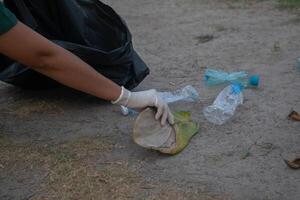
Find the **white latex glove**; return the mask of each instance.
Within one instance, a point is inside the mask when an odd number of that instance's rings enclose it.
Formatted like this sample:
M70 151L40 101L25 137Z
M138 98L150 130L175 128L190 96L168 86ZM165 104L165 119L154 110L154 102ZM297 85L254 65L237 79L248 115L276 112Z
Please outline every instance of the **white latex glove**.
M168 106L158 94L156 90L153 89L145 91L137 92L131 92L123 87L122 86L122 91L120 96L117 100L112 102L114 104L122 105L130 108L137 109L143 109L147 107L155 107L157 108L157 112L154 119L159 120L160 118L162 126L163 124L164 126L167 120L170 124L174 124L174 118Z

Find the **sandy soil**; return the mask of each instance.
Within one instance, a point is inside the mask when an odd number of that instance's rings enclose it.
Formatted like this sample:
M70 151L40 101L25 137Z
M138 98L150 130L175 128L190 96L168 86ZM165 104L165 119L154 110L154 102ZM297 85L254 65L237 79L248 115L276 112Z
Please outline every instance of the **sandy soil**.
M300 19L299 10L281 8L276 1L162 0L111 0L107 1L127 22L133 34L135 47L151 68L151 74L136 90L155 88L159 90L172 90L191 84L195 86L201 95L201 102L190 104L182 103L171 106L175 110L189 110L200 124L202 130L193 139L189 147L177 156L170 157L142 149L134 144L131 137L134 117L124 117L120 115L119 108L89 96L63 89L40 92L23 91L5 84L0 84L0 199L195 199L281 199L293 200L300 199L300 173L287 168L282 158L292 159L300 155L300 123L287 120L287 116L292 108L300 113L300 74L294 67L295 59L300 56ZM244 91L246 102L238 109L234 118L223 126L216 126L207 122L202 115L202 109L211 103L222 88L209 89L205 87L202 81L203 72L207 66L230 71L245 70L260 74L262 78L261 89Z

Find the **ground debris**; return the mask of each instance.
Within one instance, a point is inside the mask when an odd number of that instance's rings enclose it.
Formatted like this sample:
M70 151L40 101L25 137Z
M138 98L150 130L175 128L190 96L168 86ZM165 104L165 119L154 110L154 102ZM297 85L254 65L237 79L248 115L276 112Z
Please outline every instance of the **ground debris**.
M300 158L297 158L291 161L287 160L284 159L284 160L288 167L290 167L292 169L300 169Z
M248 150L244 152L243 152L241 156L240 157L241 160L243 160L251 156L251 152Z
M214 39L214 36L212 35L206 34L204 35L197 36L193 39L197 40L197 45L199 45L201 43L206 43Z
M190 112L180 111L174 112L174 118L176 123L173 126L168 124L162 127L159 121L155 120L155 111L149 108L141 112L136 121L133 131L133 138L134 142L142 147L149 149L155 150L165 154L174 155L180 152L186 147L193 136L198 133L199 128L198 124L192 121Z
M295 121L300 121L300 116L296 111L292 111L288 116L289 119Z
M281 50L280 43L278 41L274 43L273 46L272 51L275 52L279 52Z

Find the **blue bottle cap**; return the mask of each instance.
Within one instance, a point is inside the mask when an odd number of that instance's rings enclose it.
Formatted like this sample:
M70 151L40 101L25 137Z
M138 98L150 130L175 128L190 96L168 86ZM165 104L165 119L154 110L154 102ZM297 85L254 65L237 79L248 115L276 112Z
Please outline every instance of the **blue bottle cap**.
M260 82L260 76L258 75L252 75L249 79L249 85L258 87Z
M244 88L242 84L236 83L235 83L231 85L231 91L233 94L237 94L241 93Z

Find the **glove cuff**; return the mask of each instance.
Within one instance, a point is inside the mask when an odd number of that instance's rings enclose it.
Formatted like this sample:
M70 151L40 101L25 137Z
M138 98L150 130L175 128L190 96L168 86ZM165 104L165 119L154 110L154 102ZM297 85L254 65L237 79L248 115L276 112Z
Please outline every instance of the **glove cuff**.
M122 86L121 88L121 90L122 88L121 93L118 99L114 101L111 101L112 104L123 105L123 106L127 106L129 100L131 95L131 92Z

